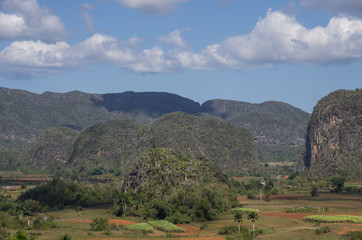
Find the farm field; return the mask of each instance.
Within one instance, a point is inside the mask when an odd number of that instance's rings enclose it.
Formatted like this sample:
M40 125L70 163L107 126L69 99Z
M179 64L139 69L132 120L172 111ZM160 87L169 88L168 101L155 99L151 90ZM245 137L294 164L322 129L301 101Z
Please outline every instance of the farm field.
M318 197L312 197L308 194L300 195L300 192L292 192L290 191L285 194L273 196L271 201L257 200L258 199L250 200L243 196L239 197L240 202L247 208L260 209L259 218L255 224L256 230L262 232L255 239L329 239L327 240L339 239L345 234L351 231L362 231L362 224L350 223L320 223L304 221L303 218L310 215L325 215L329 216L338 215L345 215L362 216L362 193L344 193L336 194L326 193L322 194ZM186 232L168 233L156 230L152 233L143 233L140 231L131 231L126 226L146 221L139 218L122 218L116 217L109 212L110 206L105 206L96 208L88 208L81 212L77 212L73 209L66 209L59 211L48 212L48 215L53 218L58 227L54 229L46 230L39 230L37 239L56 239L68 233L74 239L110 240L133 239L173 239L192 240L196 239L205 240L217 240L226 239L227 236L219 234L220 229L225 226L237 226L231 212L227 212L214 221L185 224L178 224L177 226L183 228ZM90 223L96 218L106 218L113 227L109 232L100 231L91 231ZM329 207L330 211L326 213L310 213L306 212L286 213L284 209L289 208L308 206L316 209ZM252 222L247 219L247 214L244 214L241 225L251 230L252 228ZM317 229L326 227L327 225L331 231L318 235L315 233ZM29 235L35 235L35 230L25 231ZM207 225L206 229L200 230L201 225Z

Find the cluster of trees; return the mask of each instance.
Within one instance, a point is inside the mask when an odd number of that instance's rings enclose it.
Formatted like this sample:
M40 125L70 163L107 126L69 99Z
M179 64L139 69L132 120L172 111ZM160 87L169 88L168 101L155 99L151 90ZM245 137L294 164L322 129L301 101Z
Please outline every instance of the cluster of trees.
M145 219L165 219L173 223L188 223L192 221L197 221L212 220L216 219L217 215L225 211L231 207L237 207L238 203L235 192L228 191L219 186L202 186L194 187L190 186L189 188L168 188L166 187L163 189L164 193L161 197L153 191L148 191L145 189L140 188L136 191L131 191L119 194L115 199L114 211L117 216L127 215L130 216L139 216Z
M30 189L19 196L19 200L23 202L27 200L33 200L38 201L41 205L46 206L52 209L62 209L66 206L74 206L72 207L80 206L87 207L99 205L107 203L112 203L112 195L115 190L112 187L108 186L99 187L98 185L88 186L83 185L72 181L67 181L56 179L43 185Z

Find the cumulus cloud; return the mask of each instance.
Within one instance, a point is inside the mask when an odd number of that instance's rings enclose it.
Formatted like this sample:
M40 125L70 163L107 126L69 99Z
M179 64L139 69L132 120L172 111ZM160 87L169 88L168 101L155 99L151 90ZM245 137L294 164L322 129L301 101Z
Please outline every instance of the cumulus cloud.
M354 14L359 15L357 16L362 16L362 1L360 0L342 0L344 1L338 0L300 0L300 5L305 6L312 8L317 8L331 10L339 12Z
M256 26L250 34L231 37L227 38L224 42L208 46L199 53L185 52L178 53L178 58L183 66L187 68L210 70L217 68L229 68L236 69L248 67L270 67L280 63L285 64L298 64L317 65L344 62L348 62L361 59L362 55L362 20L357 18L342 16L332 18L326 28L318 27L311 29L307 29L295 20L295 18L278 11L273 11L269 10L265 18L259 20Z
M151 15L163 15L171 11L176 9L175 5L178 3L182 2L186 2L189 0L151 0L153 1L147 0L118 0L119 3L123 6L127 8L130 8L139 9Z
M188 31L191 29L189 28L182 28L184 29L179 29L174 31L170 33L166 36L162 36L157 39L161 42L178 47L179 48L186 48L188 47L186 42L182 39L181 34L184 31Z
M104 64L113 65L139 73L155 73L170 72L174 70L175 63L171 56L169 56L160 48L156 46L151 49L139 49L137 43L141 40L137 38L132 38L124 42L118 40L110 36L97 33L84 41L72 46L63 41L53 44L49 44L38 41L16 41L11 44L0 52L0 74L10 78L29 78L45 74L49 74L60 73L72 69L80 68L92 64Z
M15 41L0 52L0 74L4 76L17 77L30 77L45 74L53 74L94 64L103 64L112 65L138 73L158 73L173 72L182 69L212 70L221 69L235 69L272 67L278 64L317 65L346 63L362 59L362 19L344 16L339 16L331 18L327 26L308 29L299 23L294 17L281 12L269 10L264 18L260 19L253 30L248 34L229 37L222 42L207 46L199 52L195 52L183 46L187 46L180 36L182 30L176 30L168 35L160 38L160 40L177 47L167 51L158 46L147 49L143 49L139 44L142 40L136 37L123 41L107 35L97 33L87 39L72 46L63 41L52 43L45 43L41 41Z
M45 42L53 42L63 40L67 34L65 27L59 18L46 9L40 8L36 0L5 0L1 2L2 11L0 11L0 40L29 39L41 40Z

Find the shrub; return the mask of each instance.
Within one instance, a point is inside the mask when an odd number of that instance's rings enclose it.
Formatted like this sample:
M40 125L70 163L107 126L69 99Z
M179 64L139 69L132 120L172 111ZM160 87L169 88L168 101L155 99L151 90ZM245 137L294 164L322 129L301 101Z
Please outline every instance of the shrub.
M252 234L246 227L240 226L240 234L237 226L225 226L221 228L219 232L220 235L230 235L225 239L236 240L252 239Z
M329 226L323 226L325 227L321 227L319 228L315 231L316 235L320 235L321 234L330 232L331 230Z
M247 198L250 199L254 199L255 197L255 192L253 191L247 191Z
M238 227L236 226L225 226L220 229L218 234L225 235L229 235L233 234L238 233ZM243 228L241 225L241 229Z
M65 235L58 238L58 240L71 240L72 239L70 235L66 234Z
M200 226L200 230L203 230L208 228L210 226L206 223L205 223Z
M103 218L97 218L93 219L93 220L91 224L91 230L96 231L102 231L107 229L108 227L108 220Z
M353 240L361 240L362 238L362 231L352 231L354 232L350 232L344 235L343 235L342 239Z
M165 220L166 220L174 224L190 223L193 220L186 214L182 214L179 212L177 212L172 215L165 218Z

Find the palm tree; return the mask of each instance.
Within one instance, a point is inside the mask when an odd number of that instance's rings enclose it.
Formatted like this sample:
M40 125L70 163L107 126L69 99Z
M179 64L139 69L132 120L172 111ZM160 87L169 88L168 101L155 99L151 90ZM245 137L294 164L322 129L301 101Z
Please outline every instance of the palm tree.
M242 221L242 212L240 211L236 211L234 214L234 221L238 223L238 228L240 234L240 225Z
M255 236L255 222L258 220L259 216L257 212L252 211L252 212L249 213L247 219L251 221L253 224L253 239Z

